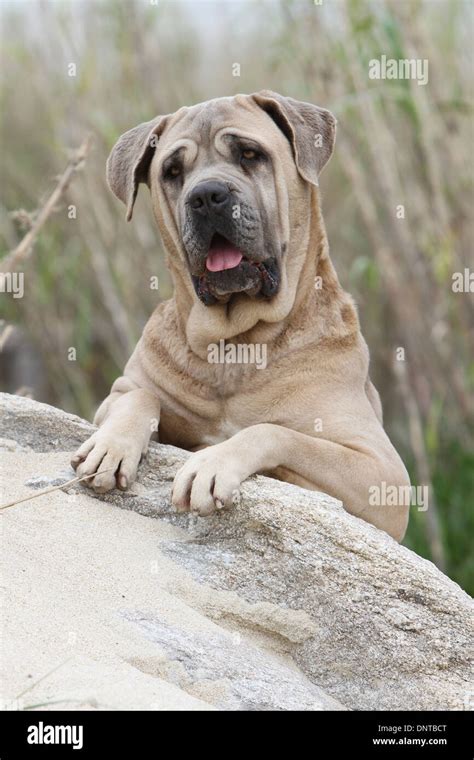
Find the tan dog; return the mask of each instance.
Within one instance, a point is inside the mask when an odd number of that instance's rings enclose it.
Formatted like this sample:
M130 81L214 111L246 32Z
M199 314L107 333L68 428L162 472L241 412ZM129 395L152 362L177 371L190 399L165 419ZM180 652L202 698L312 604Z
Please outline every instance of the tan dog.
M265 90L257 94L220 98L159 117L122 135L107 161L108 181L113 191L126 205L130 220L139 183L147 182L175 286L174 298L157 306L128 364L94 417L99 430L80 448L71 462L80 476L91 474L90 485L101 493L117 486L125 490L136 476L138 464L158 426L160 440L195 452L175 477L172 500L177 511L191 510L207 516L215 509L231 505L241 483L253 473L265 473L309 489L318 489L342 500L347 511L379 527L401 541L408 521L408 506L372 505L370 488L409 485L406 469L383 429L380 399L368 376L369 356L351 297L342 290L329 257L327 240L319 206L318 176L333 151L336 119L327 111ZM110 472L93 476L99 468Z

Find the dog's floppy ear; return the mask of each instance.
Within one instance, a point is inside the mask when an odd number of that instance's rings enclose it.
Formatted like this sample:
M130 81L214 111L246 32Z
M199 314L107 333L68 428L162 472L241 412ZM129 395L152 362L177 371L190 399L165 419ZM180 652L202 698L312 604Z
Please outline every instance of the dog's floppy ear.
M335 142L336 120L331 112L311 104L280 95L269 90L264 90L252 95L253 99L263 110L267 112L288 138L292 146L296 165L300 175L307 181L318 186L318 176L331 156Z
M107 161L106 174L108 183L112 191L127 206L127 222L132 218L133 209L140 182L147 182L149 166L154 154L158 139L165 126L165 116L159 116L152 120L141 124L123 134L113 148Z

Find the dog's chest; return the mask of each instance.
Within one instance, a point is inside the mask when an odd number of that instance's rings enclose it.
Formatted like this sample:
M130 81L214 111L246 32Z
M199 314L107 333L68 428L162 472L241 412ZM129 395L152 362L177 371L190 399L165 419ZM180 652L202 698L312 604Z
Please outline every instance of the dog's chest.
M239 425L236 421L223 418L218 423L213 432L204 432L202 436L202 443L206 445L213 445L224 441L230 438L241 430L245 426Z

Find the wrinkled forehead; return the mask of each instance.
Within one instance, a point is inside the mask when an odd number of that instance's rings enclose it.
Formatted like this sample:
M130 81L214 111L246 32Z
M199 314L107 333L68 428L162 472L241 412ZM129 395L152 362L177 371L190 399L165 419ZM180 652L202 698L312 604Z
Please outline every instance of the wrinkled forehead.
M183 142L191 141L201 148L208 149L214 145L216 138L228 132L250 138L271 149L286 141L283 135L270 117L248 96L239 95L231 97L212 100L190 107L182 108L172 116L159 142L159 150L161 154L171 152Z

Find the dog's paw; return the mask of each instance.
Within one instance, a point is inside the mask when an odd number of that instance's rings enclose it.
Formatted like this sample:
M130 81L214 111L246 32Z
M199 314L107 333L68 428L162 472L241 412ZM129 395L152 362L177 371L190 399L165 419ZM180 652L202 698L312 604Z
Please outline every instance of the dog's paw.
M230 506L238 497L240 486L246 476L241 467L238 459L230 450L226 443L221 443L204 449L192 455L185 464L177 473L174 480L172 492L172 504L177 512L191 511L205 517L217 510Z
M76 451L71 460L71 464L79 477L91 476L83 481L87 485L99 493L104 493L116 487L125 491L136 478L137 470L142 454L141 446L128 437L117 435L99 429Z

